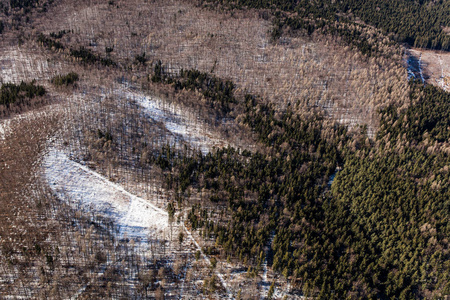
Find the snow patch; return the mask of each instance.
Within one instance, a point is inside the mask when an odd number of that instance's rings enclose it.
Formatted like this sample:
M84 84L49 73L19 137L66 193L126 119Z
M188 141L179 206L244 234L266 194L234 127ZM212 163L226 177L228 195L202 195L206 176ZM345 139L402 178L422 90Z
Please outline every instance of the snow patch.
M191 115L180 106L169 105L166 102L159 98L146 95L142 93L135 92L128 89L123 89L120 93L124 96L131 99L144 109L146 114L155 121L162 122L169 131L176 136L189 143L193 148L201 150L204 155L211 151L212 147L224 147L227 145L226 141L214 137L215 134L206 129L197 116Z
M425 84L425 80L423 75L422 64L422 54L420 54L418 66L419 66L419 73L423 84Z
M10 131L10 119L5 119L0 121L0 140L4 140L6 136Z
M140 239L145 241L148 237L156 238L161 237L169 225L167 212L157 207L151 203L132 194L123 189L123 187L111 182L101 175L80 164L69 159L62 151L55 148L51 148L43 163L44 169L44 175L53 191L62 199L66 200L75 207L87 212L101 215L110 218L114 223L120 227L120 236Z

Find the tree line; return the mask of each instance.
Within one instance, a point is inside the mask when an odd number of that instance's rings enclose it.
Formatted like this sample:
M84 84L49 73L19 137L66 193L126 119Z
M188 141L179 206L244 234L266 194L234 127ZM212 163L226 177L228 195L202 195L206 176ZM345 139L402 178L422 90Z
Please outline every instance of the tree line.
M394 40L404 42L416 47L450 50L450 37L446 32L450 24L450 18L447 12L450 10L450 1L433 1L427 0L416 2L402 0L388 1L372 1L354 0L334 1L330 0L314 2L304 0L298 1L288 1L284 0L274 1L263 0L257 1L240 0L236 1L222 0L207 0L206 3L219 3L230 9L254 8L295 13L295 17L284 18L289 24L293 24L295 28L305 29L310 33L319 28L325 28L326 32L335 20L344 23L353 22L359 19L382 30L386 33L394 33ZM366 45L361 45L363 51L368 50ZM359 37L365 40L364 34ZM342 36L343 32L335 32ZM358 39L357 34L352 39ZM355 45L359 48L357 41Z
M69 55L79 60L82 64L86 64L91 65L99 64L103 66L117 66L117 63L108 57L102 57L101 55L93 53L90 49L81 46L78 48L70 48ZM59 41L62 36L67 33L65 30L57 33L51 33L49 37L41 33L38 35L37 41L43 46L50 50L62 50L66 49L65 45Z

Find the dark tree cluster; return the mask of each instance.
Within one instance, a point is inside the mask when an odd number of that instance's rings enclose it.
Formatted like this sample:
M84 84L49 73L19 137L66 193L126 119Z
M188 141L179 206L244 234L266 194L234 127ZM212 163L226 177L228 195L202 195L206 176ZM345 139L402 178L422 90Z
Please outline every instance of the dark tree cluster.
M62 30L60 31L56 33L57 32L52 32L50 33L50 37L56 39L61 39L65 34L69 32L70 31Z
M56 50L63 49L65 48L63 44L61 42L57 41L53 38L48 37L41 33L38 37L38 42L43 46L51 50L55 49Z
M146 54L144 51L144 53L140 55L136 55L135 57L135 61L138 65L139 64L145 65L148 60L147 56L146 58ZM107 48L106 51L107 53L112 52L112 48ZM111 51L108 51L109 50Z
M28 101L36 97L39 97L45 95L46 91L44 87L35 84L35 80L30 83L26 83L22 81L19 85L11 83L7 83L2 85L0 89L0 105L4 105L8 107L13 104L23 104Z
M109 58L105 58L95 54L90 50L84 47L80 47L79 49L71 49L69 54L73 57L80 59L82 63L87 64L100 64L104 66L116 66L116 64L113 60Z
M235 85L230 80L224 81L207 73L196 70L181 70L179 75L172 75L166 73L161 61L158 61L154 67L154 72L150 79L154 82L161 82L173 85L176 91L182 90L183 89L200 92L207 100L210 106L222 114L230 113L232 104L236 103L236 99L234 97L234 91Z
M45 88L36 84L34 80L29 83L22 82L18 85L13 83L6 83L1 86L0 91L0 117L6 117L17 113L21 113L33 108L36 108L45 105L49 102L49 98L45 96L46 92Z
M13 10L19 11L22 10L24 14L29 14L33 9L37 8L41 9L39 11L43 12L46 11L49 5L53 4L54 0L10 0L9 3L9 7ZM5 13L9 13L9 11L5 5Z
M72 85L79 80L79 76L78 74L74 72L71 72L66 75L58 75L52 78L51 82L56 86L67 86Z
M117 63L110 58L104 57L94 53L90 50L82 46L77 49L70 48L70 56L80 60L84 64L96 65L99 64L103 66L117 66ZM56 39L59 39L68 32L64 30L57 33L51 33L50 37L40 33L37 40L40 44L50 50L63 50L67 48L59 41Z
M30 8L35 6L39 1L37 0L10 0L10 7L14 9L19 8L17 9L26 8Z

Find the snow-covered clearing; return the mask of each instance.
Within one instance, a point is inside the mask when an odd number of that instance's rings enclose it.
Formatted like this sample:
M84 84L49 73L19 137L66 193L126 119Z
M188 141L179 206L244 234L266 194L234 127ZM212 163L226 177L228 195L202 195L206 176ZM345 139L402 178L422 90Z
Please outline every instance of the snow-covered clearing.
M199 149L205 154L209 152L214 147L224 147L228 144L226 141L216 137L217 135L208 130L198 117L180 105L173 105L169 104L157 97L146 95L145 94L127 89L122 89L119 94L134 101L144 109L146 114L155 121L162 122L171 133L188 143L195 149Z
M9 119L5 119L0 121L0 140L6 139L5 138L5 137L9 132L11 127L10 126L11 120Z
M338 172L341 171L342 168L340 167L338 167L336 168L334 173L330 175L328 183L328 186L331 186L333 183Z
M157 207L151 203L132 194L126 191L120 186L111 182L101 175L80 164L69 159L62 151L55 148L51 148L43 163L44 169L44 174L50 186L57 195L62 199L66 199L70 201L73 206L87 212L98 214L110 218L114 223L120 227L120 236L144 240L148 237L157 238L162 237L164 233L169 228L167 212Z
M411 78L416 79L416 76L415 71L413 66L414 64L414 59L411 55L407 60L407 76L408 82Z
M450 90L450 54L447 52L419 49L409 49L406 51L407 59L408 81L411 77L420 78L423 82L437 86L447 91Z

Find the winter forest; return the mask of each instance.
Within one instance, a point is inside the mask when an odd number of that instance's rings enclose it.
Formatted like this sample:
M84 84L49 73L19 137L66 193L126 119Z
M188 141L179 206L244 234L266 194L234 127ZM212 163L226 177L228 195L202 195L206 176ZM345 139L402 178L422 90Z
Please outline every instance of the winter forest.
M344 1L151 0L0 0L0 299L450 299L450 53L450 1Z

